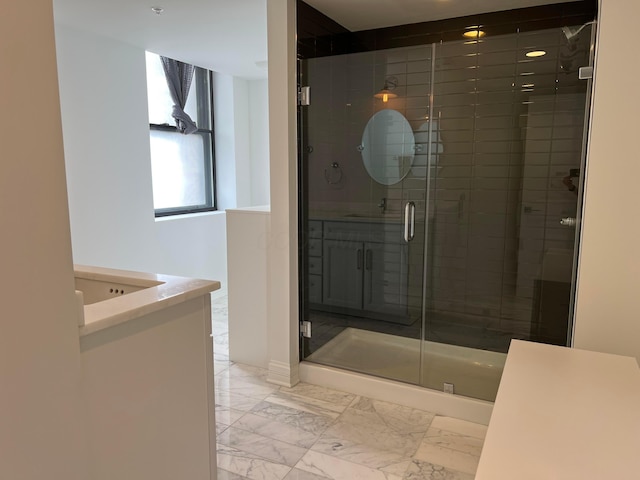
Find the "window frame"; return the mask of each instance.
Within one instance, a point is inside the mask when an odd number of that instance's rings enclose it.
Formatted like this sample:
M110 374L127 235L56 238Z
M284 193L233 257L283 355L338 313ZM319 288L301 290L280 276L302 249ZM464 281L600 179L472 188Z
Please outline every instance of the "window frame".
M215 152L213 93L213 76L211 71L196 66L193 79L196 85L197 99L197 120L198 130L190 135L199 135L203 137L205 171L206 203L199 205L187 205L176 207L153 209L156 218L188 214L217 211ZM175 125L149 123L150 134L152 130L168 132L174 132L178 135L182 135ZM211 128L201 128L201 125L207 125ZM205 141L208 135L209 142Z

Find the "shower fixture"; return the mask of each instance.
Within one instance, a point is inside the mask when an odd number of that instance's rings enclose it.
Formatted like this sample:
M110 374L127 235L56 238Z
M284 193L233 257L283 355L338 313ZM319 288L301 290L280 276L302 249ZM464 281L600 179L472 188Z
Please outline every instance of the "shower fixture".
M567 44L560 48L559 54L560 66L561 70L566 74L573 74L581 67L585 65L581 64L588 58L588 47L584 42L580 42L578 36L582 30L586 27L594 24L594 22L588 22L580 26L571 27L567 26L562 27L562 32L567 40Z
M570 41L582 31L586 26L591 25L595 22L588 22L579 27L570 27L568 26L562 27L562 31L567 39L569 41Z

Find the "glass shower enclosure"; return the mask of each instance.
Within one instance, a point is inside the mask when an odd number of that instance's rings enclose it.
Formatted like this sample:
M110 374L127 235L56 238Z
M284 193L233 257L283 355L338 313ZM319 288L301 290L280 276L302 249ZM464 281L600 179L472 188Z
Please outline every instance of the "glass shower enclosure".
M301 178L301 320L312 323L311 334L301 338L301 359L493 402L510 340L516 338L562 345L570 343L572 290L585 134L590 88L589 69L592 59L592 23L488 35L475 25L457 40L304 58L299 62L301 86L310 86L311 104L299 107L299 155Z

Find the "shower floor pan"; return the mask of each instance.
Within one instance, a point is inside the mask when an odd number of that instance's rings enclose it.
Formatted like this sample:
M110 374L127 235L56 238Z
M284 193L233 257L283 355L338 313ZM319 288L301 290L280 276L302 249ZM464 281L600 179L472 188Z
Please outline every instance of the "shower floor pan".
M440 343L425 341L422 368L420 372L420 340L353 328L347 328L304 360L316 363L423 386L437 390L446 390L445 384L452 384L454 394L494 402L506 358L506 354Z

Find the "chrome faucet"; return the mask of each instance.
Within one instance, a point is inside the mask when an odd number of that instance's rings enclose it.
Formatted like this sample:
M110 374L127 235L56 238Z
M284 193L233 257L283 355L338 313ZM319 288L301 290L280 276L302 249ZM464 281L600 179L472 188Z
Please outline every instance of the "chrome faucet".
M387 200L384 196L381 200L377 205L381 210L381 213L384 214L386 210L387 204Z

